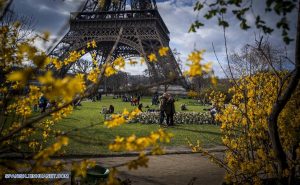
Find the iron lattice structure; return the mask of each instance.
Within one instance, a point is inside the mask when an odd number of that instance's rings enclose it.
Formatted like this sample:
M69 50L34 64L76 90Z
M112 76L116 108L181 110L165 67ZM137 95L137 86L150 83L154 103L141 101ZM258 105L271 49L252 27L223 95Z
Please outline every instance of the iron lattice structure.
M158 82L167 79L171 73L173 77L180 79L176 83L188 87L186 80L185 80L172 52L166 57L158 58L158 62L154 63L147 60L147 57L150 53L157 52L160 47L169 47L169 31L158 11L155 0L132 0L129 2L125 0L106 0L101 4L96 0L87 0L81 11L71 13L70 20L70 30L51 51L50 55L58 58L62 60L66 57L69 51L80 50L85 47L87 42L94 40L97 42L97 47L87 52L96 52L100 65L105 61L117 40L119 40L117 46L112 54L112 59L121 56L125 58L138 57L145 57L150 77L153 82ZM58 72L62 77L70 69L71 65L67 65Z

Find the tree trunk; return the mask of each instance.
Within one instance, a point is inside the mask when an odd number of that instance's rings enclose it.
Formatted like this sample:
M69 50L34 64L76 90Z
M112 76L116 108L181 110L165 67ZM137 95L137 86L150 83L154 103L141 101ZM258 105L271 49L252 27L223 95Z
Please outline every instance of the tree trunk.
M279 176L282 184L288 184L288 178L283 178L282 175L283 171L288 168L287 157L286 159L286 154L284 151L281 143L277 124L279 115L290 99L292 95L296 89L299 82L300 76L300 53L299 49L300 45L300 13L299 8L298 9L297 31L296 41L295 58L295 70L293 75L287 87L283 93L277 100L274 104L270 115L268 119L269 135L271 139L272 145L272 147L276 155L276 157L279 163ZM298 3L298 7L300 6L300 0Z

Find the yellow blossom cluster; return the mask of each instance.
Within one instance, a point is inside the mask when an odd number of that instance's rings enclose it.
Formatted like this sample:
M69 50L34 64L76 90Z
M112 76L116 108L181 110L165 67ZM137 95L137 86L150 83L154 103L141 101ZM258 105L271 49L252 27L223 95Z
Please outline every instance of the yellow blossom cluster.
M64 59L63 63L64 65L68 65L69 64L77 61L78 60L86 53L84 49L83 49L79 51L74 51L70 52L68 57L65 59Z
M111 128L119 126L131 120L139 114L142 112L138 109L133 110L132 112L128 112L125 108L122 114L113 114L111 118L111 120L105 121L104 124L105 125L109 128Z
M0 38L1 42L0 49L1 58L0 66L4 73L9 72L12 67L19 66L23 64L30 61L32 65L38 68L44 68L47 63L45 62L47 62L46 58L47 58L46 54L43 52L38 51L35 46L34 47L32 43L34 42L35 38L31 39L27 38L21 39L17 39L19 32L21 24L20 22L15 22L12 26L6 25L2 25L0 28ZM43 37L42 35L42 39L46 37L45 36Z
M94 167L96 164L96 162L91 160L84 160L82 161L78 163L79 162L74 162L72 165L72 171L76 174L73 174L77 177L85 177L86 175L87 169L90 168Z
M107 77L111 76L117 73L117 70L111 65L107 65L106 64L105 69L104 75Z
M97 46L96 42L97 41L93 40L92 41L87 43L87 48L96 48Z
M148 165L149 159L145 154L143 151L142 153L140 153L138 158L129 162L128 165L127 164L129 170L133 169L137 170L135 169L138 169L138 167L146 167L147 169Z
M73 51L68 54L68 58L67 56L63 61L61 61L54 57L47 57L46 59L48 65L49 63L53 65L54 65L54 67L58 70L60 70L62 67L75 62L79 60L82 56L86 54L86 51L84 49L77 51Z
M51 71L49 71L45 73L45 75L38 77L38 81L43 85L42 90L48 99L53 100L58 100L66 102L68 102L72 101L75 96L84 92L86 87L85 86L84 76L79 74L74 77L73 78L68 76L62 79L58 79L54 78Z
M45 64L49 64L49 63L53 64L56 69L59 70L64 66L77 61L84 55L86 54L86 53L85 49L82 49L78 51L71 51L67 57L62 61L58 60L57 58L53 58L47 57L46 59L47 63ZM97 41L93 40L92 41L87 43L87 48L95 48L97 47L96 42Z
M57 70L60 70L63 66L64 64L56 58L50 58L49 61L50 59L50 63L52 63Z
M113 66L119 69L124 69L125 65L125 59L122 57L118 57L117 59L113 61Z
M98 68L94 68L96 69L90 70L92 71L88 74L87 79L93 82L93 83L97 83L99 74L100 74L100 70Z
M35 132L32 128L25 128L27 129L23 129L19 135L17 137L18 141L24 141L29 136L32 134L36 133ZM1 134L1 135L5 135L4 136L20 128L23 125L19 122L14 122L7 128L3 129L2 133ZM15 141L13 140L6 140L5 142L1 143L2 145L0 146L4 146L12 144Z
M151 62L157 62L158 60L155 54L153 53L152 53L148 55L148 60Z
M113 143L109 145L109 149L116 152L119 151L142 151L151 146L157 146L157 143L160 142L164 142L168 143L173 136L172 134L166 132L165 130L159 129L158 131L152 132L151 133L149 136L143 137L137 137L134 135L132 135L126 138L117 136ZM157 151L157 149L153 150L156 151Z
M73 109L74 108L70 105L71 106L68 106L59 110L60 111L54 112L52 115L51 113L53 120L54 121L56 122L66 117L72 113Z
M209 62L205 64L201 64L201 63L203 60L203 55L205 51L206 50L195 50L197 51L193 51L188 57L188 61L192 62L190 63L192 64L188 64L189 68L189 69L185 74L190 76L191 77L201 76L204 73L202 72L210 73L211 71L212 66L212 62Z
M222 92L216 91L213 90L209 95L209 99L210 99L213 105L214 106L218 109L219 109L223 108L225 103L226 95L225 96Z
M63 136L58 138L57 142L43 150L38 153L34 156L34 159L38 161L38 162L42 162L48 159L50 158L48 157L54 154L61 149L62 146L64 146L68 145L69 140L68 137Z
M198 139L197 142L197 144L193 144L190 140L188 140L188 144L189 146L192 150L192 152L195 152L204 151L202 147L201 143Z
M16 103L10 104L7 109L8 112L15 112L17 116L18 115L22 116L25 118L29 117L32 113L32 108L35 103L36 105L41 95L41 93L39 87L34 86L30 85L32 86L29 86L29 94L25 97L19 97L16 101Z
M159 55L162 56L167 56L169 51L169 48L167 47L163 47L159 49Z
M159 47L158 53L160 57L164 57L168 55L169 49L170 51L169 47L161 47L160 49ZM157 62L158 60L157 55L154 53L150 53L147 57L147 59L151 62ZM141 61L141 63L142 65L144 61Z

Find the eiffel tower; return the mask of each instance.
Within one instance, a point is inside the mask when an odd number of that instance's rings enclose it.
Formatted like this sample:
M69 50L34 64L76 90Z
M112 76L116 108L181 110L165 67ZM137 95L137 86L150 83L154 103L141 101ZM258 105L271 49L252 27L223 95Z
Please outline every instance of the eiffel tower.
M97 42L97 47L87 52L95 52L100 63L104 63L110 53L113 59L121 56L125 58L138 57L145 57L151 81L158 82L169 79L171 73L173 77L180 79L174 82L187 88L188 84L184 78L172 52L166 57L158 57L158 62L154 63L148 61L147 57L150 53L157 52L160 47L169 47L169 31L158 11L155 0L123 0L105 0L101 5L98 0L87 0L80 12L72 12L70 18L70 28L68 32L56 46L51 50L50 55L58 58L62 60L66 57L69 51L80 50L85 47L87 42L94 40ZM65 75L72 65L67 65L59 71L60 76ZM112 55L110 52L118 39L117 45L114 49Z

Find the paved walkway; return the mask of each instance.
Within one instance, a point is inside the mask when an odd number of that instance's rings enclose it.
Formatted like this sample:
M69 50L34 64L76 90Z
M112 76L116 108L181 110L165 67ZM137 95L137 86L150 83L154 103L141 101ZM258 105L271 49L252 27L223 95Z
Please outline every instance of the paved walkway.
M128 171L127 167L122 167L118 168L120 172L121 179L130 179L133 185L186 185L190 184L199 185L218 185L222 184L224 174L224 170L220 168L214 164L205 157L199 153L193 154L176 154L157 156L149 156L150 159L148 168L139 168L138 170L134 170ZM97 160L97 163L107 167L110 167L125 163L126 162L134 159L137 157L110 157Z

